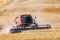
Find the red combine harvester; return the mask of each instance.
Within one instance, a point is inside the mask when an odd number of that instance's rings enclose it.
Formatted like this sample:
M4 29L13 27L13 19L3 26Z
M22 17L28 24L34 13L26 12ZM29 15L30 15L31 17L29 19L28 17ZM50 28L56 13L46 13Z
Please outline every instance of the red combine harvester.
M16 25L17 26L12 27L12 29L10 29L10 33L20 32L24 30L28 30L41 29L50 29L52 27L48 24L40 25L37 24L35 20L36 18L37 17L33 18L30 14L23 14L19 16L14 19L14 21Z

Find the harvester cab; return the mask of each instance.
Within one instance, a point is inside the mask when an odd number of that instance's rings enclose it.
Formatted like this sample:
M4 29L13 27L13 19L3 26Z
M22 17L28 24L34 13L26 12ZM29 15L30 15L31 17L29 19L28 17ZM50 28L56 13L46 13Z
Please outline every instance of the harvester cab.
M37 17L33 18L30 14L22 14L24 15L20 15L20 16L15 18L14 22L16 23L17 27L28 27L34 24L37 25L35 22L35 18Z
M33 19L31 15L21 15L21 26L24 27L29 26L33 23Z

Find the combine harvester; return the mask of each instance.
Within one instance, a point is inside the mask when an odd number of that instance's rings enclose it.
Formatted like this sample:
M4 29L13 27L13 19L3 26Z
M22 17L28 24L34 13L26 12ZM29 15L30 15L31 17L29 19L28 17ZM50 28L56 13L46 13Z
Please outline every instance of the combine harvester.
M35 16L33 19L32 15L28 14L23 14L19 16L14 19L14 21L16 25L17 26L15 26L10 29L10 33L14 33L23 31L24 30L30 30L43 29L50 29L52 27L48 24L40 25L37 24L35 19L37 18Z

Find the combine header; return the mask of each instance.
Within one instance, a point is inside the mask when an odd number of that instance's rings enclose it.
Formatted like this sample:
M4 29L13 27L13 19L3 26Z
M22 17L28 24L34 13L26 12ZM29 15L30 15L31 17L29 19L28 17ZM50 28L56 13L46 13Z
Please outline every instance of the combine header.
M12 29L10 29L10 33L20 32L24 30L28 30L41 29L50 29L51 27L49 24L39 25L35 22L36 20L35 21L36 17L34 18L33 19L32 15L28 14L23 14L19 16L14 19L14 21L16 25L17 26L12 27Z

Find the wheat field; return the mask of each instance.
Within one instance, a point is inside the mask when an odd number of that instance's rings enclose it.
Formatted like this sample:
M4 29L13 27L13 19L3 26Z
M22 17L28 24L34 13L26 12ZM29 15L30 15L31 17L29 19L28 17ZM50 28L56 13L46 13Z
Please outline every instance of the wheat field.
M23 31L20 33L21 32L17 33L4 34L0 34L0 40L60 40L60 6L59 2L60 2L59 0L2 0L4 1L0 0L0 5L1 3L0 8L0 29L1 31L4 26L5 25L11 25L12 26L16 24L13 22L13 21L15 17L20 15L23 14L27 14L25 13L30 14L33 16L36 16L37 17L36 22L39 24L50 24L52 28L51 29L47 29L33 30L29 30ZM52 3L51 4L51 2L52 2ZM9 26L7 26L7 27L8 27Z
M54 30L56 29L52 30L54 29L47 30L49 29L45 30L34 30L24 31L20 33L7 34L1 34L0 36L0 40L60 40L60 30Z

